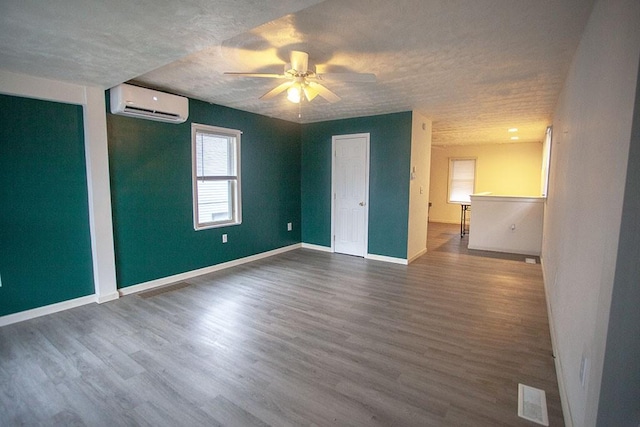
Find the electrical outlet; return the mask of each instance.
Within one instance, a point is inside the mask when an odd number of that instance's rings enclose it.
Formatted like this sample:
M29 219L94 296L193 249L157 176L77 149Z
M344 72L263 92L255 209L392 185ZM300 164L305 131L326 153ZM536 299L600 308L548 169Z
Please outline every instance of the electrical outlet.
M292 231L292 223L290 222L288 223L287 224L287 231Z
M227 243L227 234L223 234L222 237L222 243Z

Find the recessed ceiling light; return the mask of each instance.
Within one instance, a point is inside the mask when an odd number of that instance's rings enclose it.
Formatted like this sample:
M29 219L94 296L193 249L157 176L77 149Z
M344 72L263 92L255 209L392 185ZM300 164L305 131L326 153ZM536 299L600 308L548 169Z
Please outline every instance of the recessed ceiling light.
M518 136L515 136L511 137L511 140L519 140L519 137Z
M518 130L518 128L512 128L508 129L508 132L517 132Z

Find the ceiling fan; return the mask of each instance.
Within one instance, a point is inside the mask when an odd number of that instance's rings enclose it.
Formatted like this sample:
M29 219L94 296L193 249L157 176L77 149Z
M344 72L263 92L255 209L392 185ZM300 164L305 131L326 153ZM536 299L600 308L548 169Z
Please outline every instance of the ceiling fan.
M308 53L299 51L291 51L289 63L285 64L283 74L267 73L226 72L223 74L244 77L254 77L284 79L288 80L261 96L260 99L268 100L287 90L287 97L291 102L300 103L303 98L310 102L318 95L331 103L337 102L341 98L319 82L326 80L331 80L349 82L375 82L376 78L375 74L369 73L316 73L315 67L308 62Z

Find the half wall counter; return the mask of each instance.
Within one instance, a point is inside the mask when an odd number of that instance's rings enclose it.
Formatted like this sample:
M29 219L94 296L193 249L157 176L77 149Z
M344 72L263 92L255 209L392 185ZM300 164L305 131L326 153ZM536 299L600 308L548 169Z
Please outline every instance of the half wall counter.
M521 254L539 256L541 252L543 231L544 197L523 196L470 195L473 213L471 217L468 248L472 249Z

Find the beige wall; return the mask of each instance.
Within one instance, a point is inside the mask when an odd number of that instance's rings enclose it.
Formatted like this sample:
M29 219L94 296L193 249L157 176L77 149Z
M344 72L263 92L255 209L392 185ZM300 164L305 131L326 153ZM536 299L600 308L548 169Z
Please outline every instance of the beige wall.
M542 142L539 143L516 143L445 147L437 146L432 146L431 163L430 199L432 205L429 214L429 222L439 222L458 223L460 219L460 205L447 203L449 157L476 157L476 193L485 192L490 192L494 195L539 196L541 189L540 180L542 165Z
M414 111L412 115L411 169L413 173L410 182L410 193L408 227L407 260L410 262L426 252L427 228L427 209L429 198L430 164L431 148L431 121L424 116Z

